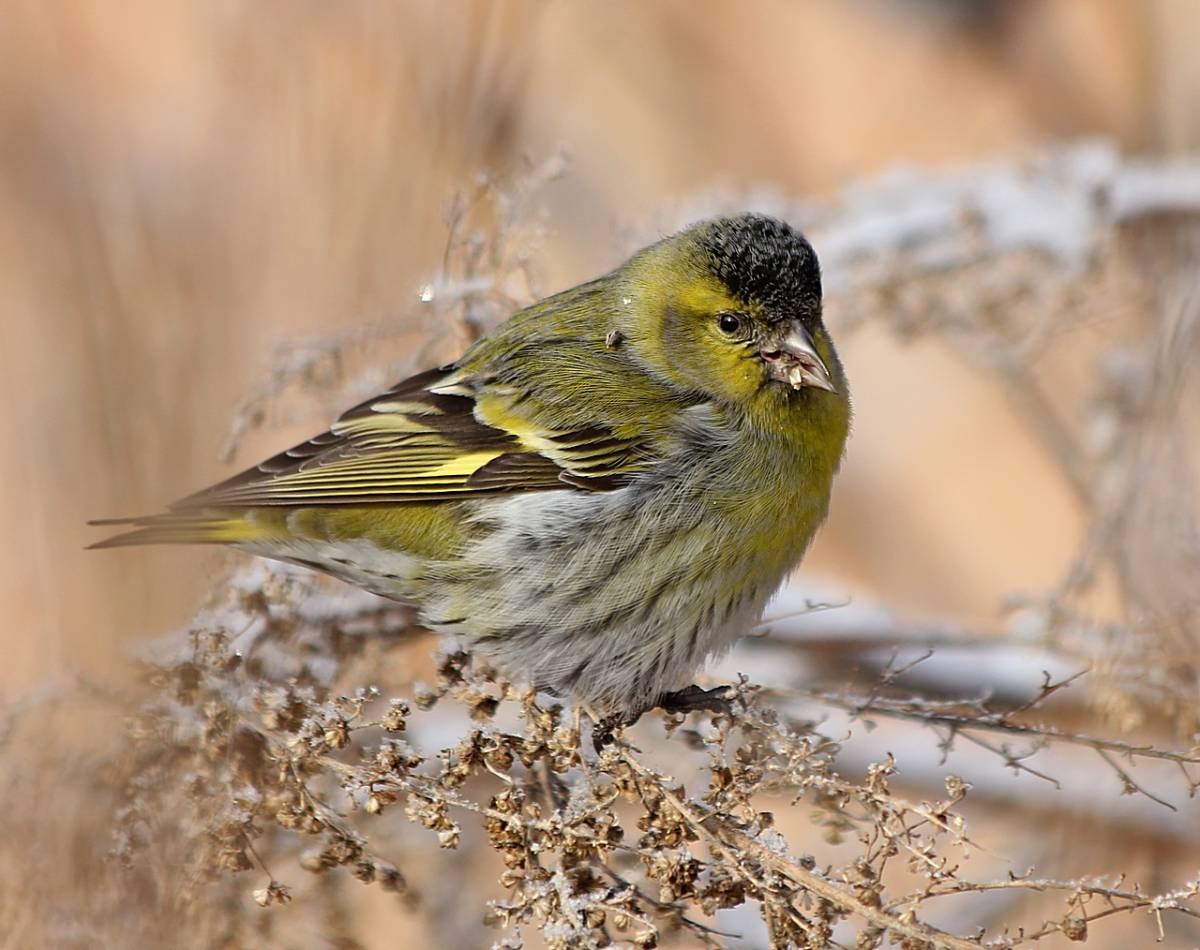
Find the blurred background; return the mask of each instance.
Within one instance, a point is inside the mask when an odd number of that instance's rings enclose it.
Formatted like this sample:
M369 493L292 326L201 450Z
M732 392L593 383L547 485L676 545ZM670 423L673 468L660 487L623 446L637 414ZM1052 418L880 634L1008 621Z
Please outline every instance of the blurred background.
M228 460L220 457L238 409L299 341L386 327L353 355L366 374L416 369L417 353L453 356L461 336L419 316L418 294L443 268L447 204L486 174L511 179L564 150L565 170L537 193L542 237L527 249L538 293L555 291L613 267L664 212L712 191L764 188L786 197L822 197L901 164L944 169L1078 137L1106 137L1126 152L1166 157L1200 147L1200 6L1188 0L760 0L739 4L482 2L210 3L138 0L60 4L7 0L0 40L0 464L8 543L0 550L0 594L8 611L0 635L0 696L18 697L77 670L100 680L125 668L127 649L187 620L232 560L208 549L87 552L90 518L151 512L325 426L338 409L337 393L272 400ZM1068 484L1014 417L1002 391L935 343L907 347L883 329L862 325L841 346L856 394L857 423L828 524L803 571L911 615L990 625L1007 594L1054 585L1081 541L1083 518Z

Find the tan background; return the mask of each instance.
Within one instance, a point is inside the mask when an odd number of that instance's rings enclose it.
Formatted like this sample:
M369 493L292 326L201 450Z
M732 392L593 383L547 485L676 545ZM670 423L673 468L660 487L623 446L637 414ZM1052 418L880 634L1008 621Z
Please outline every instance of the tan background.
M151 511L325 425L339 406L301 394L272 410L229 465L217 459L237 404L268 374L279 344L373 324L412 323L384 344L358 348L350 375L401 365L429 338L451 348L447 328L413 323L417 287L436 276L446 240L443 207L484 168L506 178L565 146L572 164L542 196L549 239L534 261L548 292L612 267L655 214L710 189L766 186L785 195L829 194L850 181L904 163L947 167L1070 137L1103 135L1132 151L1170 154L1200 147L1199 5L1189 0L851 0L571 3L47 2L8 0L0 34L0 487L8 543L1 548L0 700L19 697L78 670L98 676L126 668L127 649L185 620L227 561L208 550L83 551L102 534L84 524L91 517ZM1079 540L1080 518L1068 491L991 386L932 344L906 348L872 327L843 342L858 418L832 516L805 569L914 615L993 622L1003 596L1055 582ZM78 855L73 893L89 893L97 833L51 808ZM1075 843L1069 871L1110 867L1109 843L1091 827ZM1120 864L1151 874L1164 860L1161 840ZM21 887L26 865L21 855L0 866Z

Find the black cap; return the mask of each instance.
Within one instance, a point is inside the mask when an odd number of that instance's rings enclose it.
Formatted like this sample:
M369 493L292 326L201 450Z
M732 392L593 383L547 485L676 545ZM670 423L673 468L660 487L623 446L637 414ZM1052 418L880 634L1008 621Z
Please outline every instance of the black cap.
M715 220L701 227L699 242L714 273L734 295L748 303L756 303L781 316L805 316L819 313L822 293L820 269L815 251L803 235L782 221L761 214L746 214Z

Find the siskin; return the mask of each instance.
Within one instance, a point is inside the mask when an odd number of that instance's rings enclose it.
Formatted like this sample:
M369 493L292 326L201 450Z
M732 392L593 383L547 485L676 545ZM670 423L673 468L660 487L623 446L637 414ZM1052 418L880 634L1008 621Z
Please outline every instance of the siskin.
M714 694L684 686L707 657L724 652L760 618L763 605L802 556L828 510L832 480L842 457L851 415L846 378L822 319L820 270L809 241L786 224L762 215L742 215L701 223L638 252L619 269L519 311L449 365L418 374L343 414L329 431L172 506L168 513L118 521L135 527L94 547L171 543L223 543L251 553L307 566L418 608L425 627L464 638L510 676L588 705L617 722L631 721L654 705L692 709Z

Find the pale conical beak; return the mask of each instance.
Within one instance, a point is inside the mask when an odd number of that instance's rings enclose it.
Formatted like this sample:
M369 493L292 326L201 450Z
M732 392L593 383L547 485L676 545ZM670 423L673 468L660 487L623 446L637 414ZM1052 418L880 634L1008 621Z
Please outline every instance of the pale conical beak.
M806 386L833 392L837 391L826 365L818 354L811 336L798 320L789 322L786 335L779 342L776 348L763 350L761 354L772 378L787 383L797 390Z

